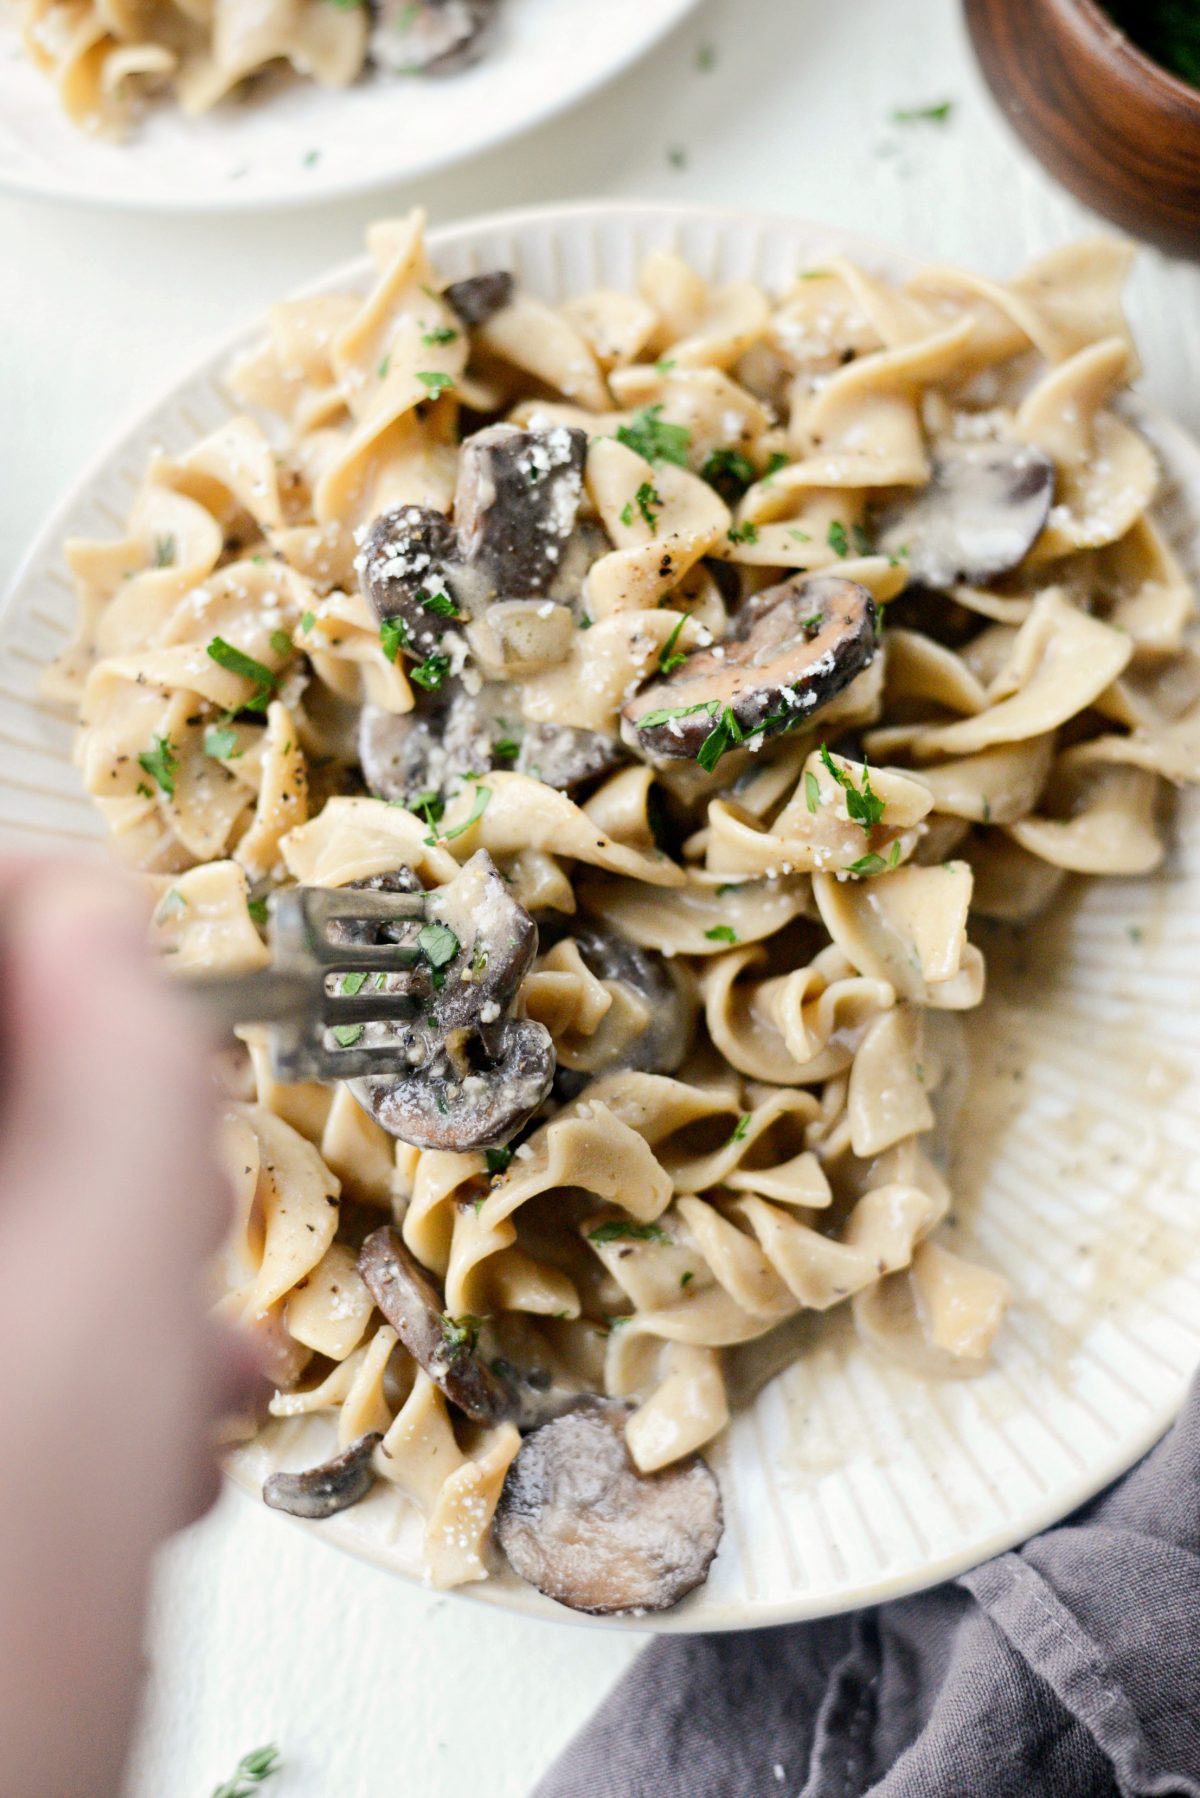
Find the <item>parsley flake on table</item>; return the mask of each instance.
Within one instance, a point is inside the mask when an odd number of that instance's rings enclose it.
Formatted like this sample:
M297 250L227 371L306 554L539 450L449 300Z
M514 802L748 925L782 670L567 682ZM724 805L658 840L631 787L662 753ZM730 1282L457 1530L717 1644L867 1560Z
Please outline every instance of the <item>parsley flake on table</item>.
M940 102L924 106L892 109L891 118L894 124L908 124L922 122L944 124L948 122L953 112L955 103L951 98Z
M213 1790L212 1798L252 1798L262 1784L281 1770L280 1750L273 1744L254 1750L242 1757L231 1780L224 1782Z

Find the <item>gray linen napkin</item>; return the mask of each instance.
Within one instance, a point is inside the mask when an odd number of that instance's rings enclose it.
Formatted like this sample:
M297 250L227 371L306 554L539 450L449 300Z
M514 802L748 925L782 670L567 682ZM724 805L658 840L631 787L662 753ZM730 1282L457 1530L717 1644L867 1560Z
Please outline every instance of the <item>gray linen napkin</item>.
M1200 1383L1174 1428L1128 1476L1064 1523L944 1587L870 1611L804 1625L719 1636L665 1638L648 1649L532 1796L538 1798L964 1798L1200 1798Z

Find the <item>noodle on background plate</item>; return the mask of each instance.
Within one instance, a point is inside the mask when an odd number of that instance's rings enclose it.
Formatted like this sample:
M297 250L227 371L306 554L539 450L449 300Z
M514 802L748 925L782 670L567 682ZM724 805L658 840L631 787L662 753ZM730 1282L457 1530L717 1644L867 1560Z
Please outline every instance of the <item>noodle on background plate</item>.
M625 1398L629 1455L644 1474L677 1465L726 1427L725 1357L802 1313L847 1304L877 1352L932 1370L983 1366L1009 1297L1003 1280L957 1255L937 1233L953 1202L935 1153L939 1103L956 1055L954 1014L984 1002L984 958L967 933L971 917L1035 924L1072 875L1145 875L1163 860L1163 793L1200 775L1200 663L1189 641L1193 594L1153 516L1157 469L1150 446L1113 404L1138 368L1119 298L1128 252L1103 239L1053 253L1005 285L937 266L893 286L837 256L774 296L743 280L714 290L670 252L648 257L635 293L601 290L553 308L520 289L446 298L415 215L372 228L373 291L280 304L260 345L229 372L230 420L181 457L154 456L120 541L69 543L80 622L45 691L79 715L78 764L120 856L154 886L154 938L175 969L244 972L266 965L265 898L282 884L343 885L409 872L430 894L446 894L483 851L542 934L510 1011L554 1043L555 1089L503 1142L465 1149L399 1141L358 1088L276 1082L261 1031L246 1029L245 1087L232 1092L224 1142L240 1219L224 1256L222 1310L259 1333L276 1375L275 1416L329 1413L344 1450L377 1433L372 1469L424 1512L428 1576L439 1586L485 1577L490 1522L520 1437L512 1420L469 1423L385 1320L361 1271L363 1238L391 1219L440 1294L452 1347L544 1375L553 1390ZM561 570L526 598L493 591L476 607L428 582L420 631L373 606L377 521L464 509L461 444L500 419L521 428L534 490L566 443L580 449ZM751 718L725 704L727 669L765 669L774 652L742 656L793 602L810 613L787 655L841 654L833 610L856 604L858 666L813 699L785 679ZM462 981L469 945L454 932L444 978ZM960 557L963 518L986 543Z
M473 60L483 49L482 37L496 0L382 0L373 8L364 0L180 0L16 0L23 42L35 66L52 80L64 113L77 126L111 137L124 136L147 100L165 92L190 116L207 112L274 69L284 68L323 87L340 88L353 84L370 64L404 74L451 72Z

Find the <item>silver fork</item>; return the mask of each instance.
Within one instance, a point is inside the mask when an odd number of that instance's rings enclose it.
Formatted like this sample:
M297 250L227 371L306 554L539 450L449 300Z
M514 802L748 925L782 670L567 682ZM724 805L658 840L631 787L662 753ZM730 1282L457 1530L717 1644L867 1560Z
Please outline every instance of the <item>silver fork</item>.
M406 992L354 991L330 990L331 975L392 974L409 969L422 958L420 947L401 944L366 945L330 940L333 925L378 925L423 920L426 894L300 887L278 892L270 901L272 966L244 976L193 975L186 980L214 1022L230 1031L238 1024L265 1023L271 1026L269 1038L273 1070L280 1081L334 1081L395 1071L397 1054L394 1043L361 1047L359 1037L344 1047L329 1039L335 1030L354 1031L371 1022L410 1022L424 1010L421 999Z

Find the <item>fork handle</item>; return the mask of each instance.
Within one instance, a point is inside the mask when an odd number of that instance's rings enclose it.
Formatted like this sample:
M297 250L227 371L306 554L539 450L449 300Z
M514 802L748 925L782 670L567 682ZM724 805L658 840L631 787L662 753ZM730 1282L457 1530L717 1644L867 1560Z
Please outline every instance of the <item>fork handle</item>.
M266 968L244 975L193 975L183 977L178 983L195 996L214 1025L228 1032L242 1024L300 1021L311 1012L320 994L320 984L295 973Z

